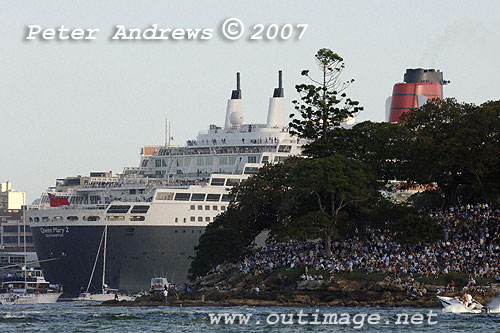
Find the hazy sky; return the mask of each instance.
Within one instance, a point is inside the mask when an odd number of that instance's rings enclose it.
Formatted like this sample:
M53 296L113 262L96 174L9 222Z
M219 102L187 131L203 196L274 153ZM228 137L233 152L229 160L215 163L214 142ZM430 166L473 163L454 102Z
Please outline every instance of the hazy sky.
M228 1L0 1L0 182L10 180L16 190L27 191L30 203L58 178L97 171L121 171L124 166L138 165L140 146L164 143L164 117L169 116L176 144L182 144L212 123L223 124L226 102L234 85L235 72L241 71L245 122L262 123L266 122L268 101L276 84L277 70L283 69L288 111L292 109L290 101L295 98L294 85L302 81L300 70L314 68L313 55L320 48L330 48L344 57L346 65L344 78L357 80L347 93L366 108L356 119L379 121L384 119L385 99L391 94L394 83L401 81L406 68L440 68L451 84L444 88L445 94L467 102L481 103L490 99L500 99L500 1L235 1ZM249 41L246 37L234 42L225 41L217 32L224 19L238 17L246 26L245 37L254 24L309 24L302 40ZM214 38L204 41L114 41L110 39L117 24L144 29L154 23L163 28L214 28ZM62 25L72 28L100 28L96 41L25 41L28 24L38 24L45 28L56 28Z

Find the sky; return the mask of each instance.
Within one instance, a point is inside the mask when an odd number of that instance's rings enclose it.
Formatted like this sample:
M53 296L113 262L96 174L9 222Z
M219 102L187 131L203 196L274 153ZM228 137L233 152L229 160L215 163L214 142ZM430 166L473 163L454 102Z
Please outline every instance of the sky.
M500 99L500 2L496 1L315 1L56 1L0 1L0 182L11 181L14 189L27 192L28 202L35 200L47 187L55 185L55 179L98 171L120 172L124 166L138 166L141 146L164 143L164 118L170 119L174 144L181 145L212 124L223 125L226 102L235 86L235 72L241 72L244 123L266 123L269 99L277 82L277 71L282 69L287 111L292 111L291 100L298 98L293 86L306 81L299 73L305 68L317 75L313 56L319 48L329 48L341 55L345 62L344 79L356 79L346 93L365 107L356 120L384 121L385 103L395 83L401 82L406 68L436 68L444 72L444 79L452 81L444 90L445 96L476 104ZM161 28L213 28L213 37L208 40L112 40L116 25L145 29L154 24ZM28 25L39 25L43 28L99 28L95 40L27 40ZM294 28L292 38L285 40L249 40L255 24L283 26L290 23ZM243 37L233 41L224 39L220 31L225 20L238 17L245 26ZM296 24L309 25L301 39L297 38Z

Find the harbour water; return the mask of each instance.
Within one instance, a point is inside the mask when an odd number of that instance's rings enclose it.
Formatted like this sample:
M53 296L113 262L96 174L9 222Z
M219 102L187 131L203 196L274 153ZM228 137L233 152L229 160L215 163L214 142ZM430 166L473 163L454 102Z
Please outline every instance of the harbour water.
M0 305L0 332L34 331L39 332L93 332L97 331L122 332L205 332L209 331L236 332L268 332L272 331L295 332L326 332L337 331L341 332L360 331L395 332L405 331L476 332L498 332L500 328L500 314L464 314L444 313L439 309L382 308L368 307L349 308L341 307L300 308L280 307L105 307L75 302L62 302L51 305ZM210 315L241 314L250 315L247 324L242 324L236 319L234 324L222 324L224 318L217 324L211 322ZM336 314L350 319L350 324L314 324L314 314L318 314L317 321L323 321L325 314ZM360 326L362 314L380 316L380 324L368 324L365 316L364 324ZM284 314L288 321L293 314L292 324L285 324L279 320ZM297 315L301 310L304 315L301 321L309 324L299 324ZM411 324L411 318L417 318L416 322L423 322L418 324ZM428 323L429 312L433 324ZM409 319L405 324L406 314ZM398 315L401 320L397 325Z

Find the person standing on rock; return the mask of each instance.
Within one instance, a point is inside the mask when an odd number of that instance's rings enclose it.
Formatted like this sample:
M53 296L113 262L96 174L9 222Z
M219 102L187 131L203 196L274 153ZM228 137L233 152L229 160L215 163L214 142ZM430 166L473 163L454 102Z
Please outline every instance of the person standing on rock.
M164 302L167 303L168 293L168 289L166 285L165 286L163 293L164 298Z

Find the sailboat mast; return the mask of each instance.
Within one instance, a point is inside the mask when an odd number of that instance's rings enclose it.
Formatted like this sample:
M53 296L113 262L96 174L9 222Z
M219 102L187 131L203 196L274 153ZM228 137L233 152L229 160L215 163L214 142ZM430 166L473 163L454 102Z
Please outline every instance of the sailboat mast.
M172 136L171 133L171 122L165 116L165 146L168 147L171 145Z
M26 224L27 218L26 220L27 210L27 206L24 206L23 209L23 226L24 250L24 292L26 295L27 291L27 256L26 237Z
M105 291L105 287L104 289L105 283L105 278L106 260L107 242L107 225L105 225L104 235L104 239L103 258L103 263L102 282L102 292L104 295Z
M94 263L91 274L86 291L84 292L86 293L90 292L89 291L95 270L99 256L100 251L103 241L104 235L105 237L105 232L102 233L104 234L102 234L98 249Z

